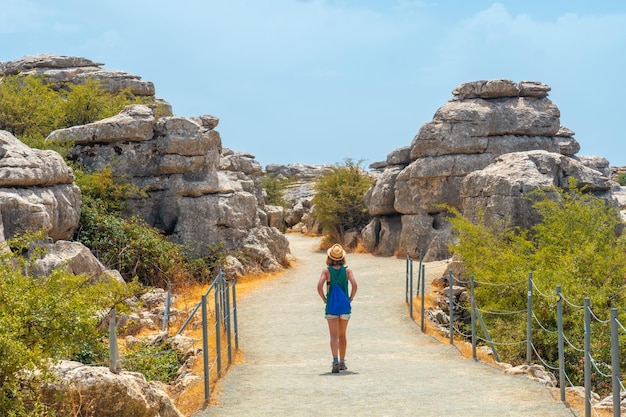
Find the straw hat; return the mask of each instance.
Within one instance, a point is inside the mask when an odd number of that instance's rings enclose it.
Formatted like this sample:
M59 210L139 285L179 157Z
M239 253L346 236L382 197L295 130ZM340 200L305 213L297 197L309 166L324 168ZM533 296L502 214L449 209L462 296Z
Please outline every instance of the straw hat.
M340 244L334 244L332 247L327 250L327 254L330 259L334 261L338 261L342 260L345 256L346 252L345 251Z

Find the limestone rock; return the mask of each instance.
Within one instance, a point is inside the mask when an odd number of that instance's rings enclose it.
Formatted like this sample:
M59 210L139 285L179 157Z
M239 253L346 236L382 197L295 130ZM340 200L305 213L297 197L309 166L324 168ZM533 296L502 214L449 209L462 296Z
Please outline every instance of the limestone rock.
M37 246L42 248L45 252L43 257L37 260L29 272L35 276L48 276L54 269L62 268L68 272L76 275L85 274L92 277L93 281L108 278L117 280L123 283L124 281L119 275L111 272L93 255L89 249L79 242L73 242L62 240L53 243L45 243Z
M610 189L616 186L605 176L608 164L596 159L576 158L581 147L574 137L574 132L560 124L560 112L556 105L547 98L550 87L539 82L527 81L516 82L499 79L464 83L453 90L453 98L437 110L432 120L424 124L413 139L407 158L405 148L401 148L389 154L386 162L377 164L374 168L379 170L375 182L366 195L366 202L369 212L376 218L363 230L362 237L366 247L386 253L407 251L415 257L420 249L428 260L439 260L449 257L448 245L453 239L445 218L445 205L470 214L479 207L487 207L497 215L511 214L517 223L528 225L536 221L529 209L530 202L523 203L514 199L512 190L521 187L533 188L543 181L547 184L564 184L562 176L574 175L581 184L587 184L598 194L611 198ZM540 169L529 158L525 163L548 176L542 179L523 170L519 161L517 171L508 173L510 180L518 185L511 185L507 197L493 195L491 200L479 202L471 193L482 193L486 197L495 186L508 184L506 179L490 175L474 185L469 195L460 191L467 176L481 172L503 155L524 152L531 153L537 151L554 156L548 158L533 156ZM397 242L396 250L380 250L383 219L400 217L399 236L386 238L384 242ZM592 168L583 169L585 164Z
M60 155L53 151L43 151L30 148L6 131L0 131L0 221L3 231L0 242L26 231L45 229L52 240L70 239L80 219L81 194L79 188L73 184L73 174Z
M44 77L47 81L60 87L64 83L82 84L91 79L98 81L104 89L113 92L119 92L128 88L134 94L140 96L154 96L155 89L152 82L142 80L141 77L122 71L107 70L99 68L105 64L95 62L85 58L50 54L40 54L23 57L13 61L0 63L0 75L13 75L17 74L28 75L36 75Z
M67 393L70 399L75 400L74 404L81 404L85 409L80 411L85 413L90 412L100 417L185 417L175 406L163 388L162 384L146 381L145 377L139 373L122 371L118 374L113 373L106 367L88 366L77 362L61 361L53 368L59 379L59 383L45 387L45 398L49 404L57 404L58 395Z
M263 259L261 263L275 271L285 261L289 246L282 243L285 237L274 233L260 233L260 229L269 228L262 187L258 178L262 171L260 164L250 154L223 149L220 135L215 129L219 121L215 116L205 115L193 118L165 117L156 120L152 109L143 105L128 106L118 115L91 124L54 131L47 139L57 141L73 139L75 144L68 157L90 170L97 170L109 166L115 176L125 176L145 193L133 196L127 203L151 225L160 229L174 241L189 244L196 256L204 256L215 244L223 244L223 250L245 249L272 259ZM279 243L268 242L267 239L279 239Z
M482 170L467 175L461 186L461 195L464 215L473 219L482 211L485 223L495 225L503 220L509 226L531 227L539 220L538 214L532 209L533 200L525 197L532 191L554 186L568 189L568 178L574 178L577 187L586 186L589 192L609 198L612 182L599 172L587 167L578 161L563 155L541 151L532 151L506 154L496 158L495 162Z

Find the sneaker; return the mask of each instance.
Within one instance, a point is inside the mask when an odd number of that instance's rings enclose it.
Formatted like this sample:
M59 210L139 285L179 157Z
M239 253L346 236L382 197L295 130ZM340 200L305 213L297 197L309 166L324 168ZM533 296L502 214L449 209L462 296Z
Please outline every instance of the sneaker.
M340 369L340 365L339 362L335 361L334 361L332 365L332 373L339 373Z
M346 362L340 362L339 366L339 370L342 371L346 370L348 369L345 363Z

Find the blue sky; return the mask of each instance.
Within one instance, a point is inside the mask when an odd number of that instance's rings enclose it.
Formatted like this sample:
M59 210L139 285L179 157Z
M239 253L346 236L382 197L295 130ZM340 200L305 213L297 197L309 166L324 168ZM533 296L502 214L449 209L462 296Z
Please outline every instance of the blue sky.
M48 53L81 56L103 63L107 69L128 71L155 83L157 95L172 103L176 116L214 115L220 118L219 129L224 147L252 153L263 166L272 163L341 163L348 157L368 164L385 159L390 151L409 144L422 125L431 120L436 110L452 97L451 91L462 82L498 78L539 81L551 86L550 99L561 109L561 123L576 132L582 155L605 156L612 165L626 165L626 141L620 125L624 115L621 81L626 61L626 1L584 1L382 0L107 0L96 2L72 0L5 0L0 15L0 61L10 61L29 54Z

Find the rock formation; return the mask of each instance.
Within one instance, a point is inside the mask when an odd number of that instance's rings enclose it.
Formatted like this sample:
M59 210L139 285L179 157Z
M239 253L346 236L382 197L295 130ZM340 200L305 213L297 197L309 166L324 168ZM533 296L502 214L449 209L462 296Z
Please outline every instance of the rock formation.
M160 229L174 241L190 245L198 256L207 254L211 246L223 243L226 251L249 251L260 260L263 271L278 271L286 262L289 242L277 229L268 226L261 186L256 177L263 171L252 155L223 150L220 135L215 129L219 121L216 117L206 115L194 118L172 117L155 118L153 110L145 105L130 105L116 116L89 124L53 131L46 140L60 142L72 141L74 146L68 157L90 170L98 170L110 165L114 175L126 177L146 193L129 200L131 206L150 224Z
M183 417L182 413L178 411L166 393L162 384L147 381L143 375L135 372L122 372L117 375L105 367L88 366L81 363L66 361L61 361L53 368L59 378L59 382L49 386L45 389L45 400L53 405L59 406L58 398L66 398L74 407L87 414L94 413L100 417L117 417L121 416L146 417Z
M521 197L533 188L546 185L566 186L568 176L574 176L579 184L589 185L591 190L610 197L610 190L615 184L608 180L608 161L602 158L576 158L580 147L572 131L561 126L559 109L547 97L550 87L541 83L524 81L517 83L507 80L467 82L454 89L452 99L437 110L433 120L423 125L410 146L401 148L389 154L386 161L370 166L381 171L375 183L366 196L366 202L373 219L362 233L363 245L371 251L387 256L408 251L414 257L423 251L426 260L437 260L449 257L447 246L453 238L446 222L444 204L471 216L479 207L488 208L487 219L503 218L515 225L528 225L534 220L529 217L528 203ZM519 153L515 156L502 156L511 153Z

